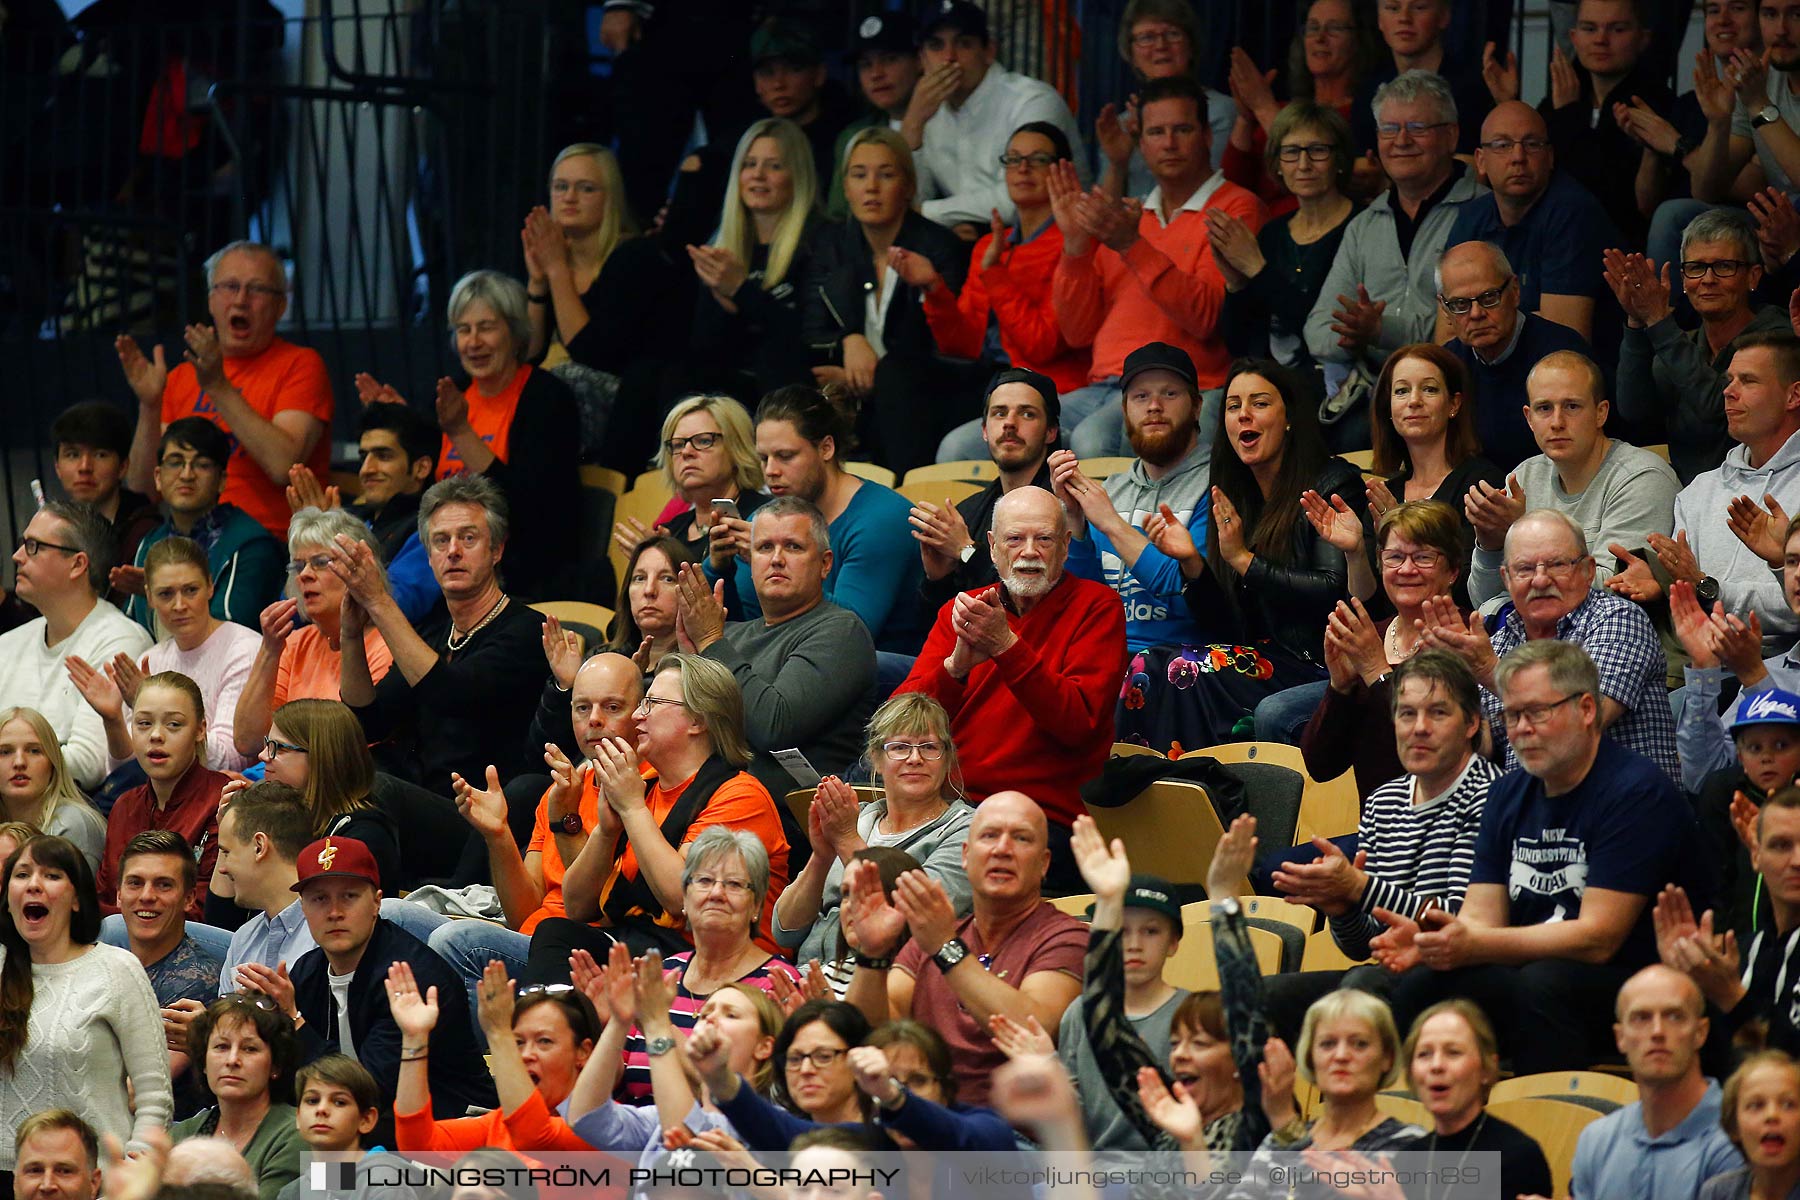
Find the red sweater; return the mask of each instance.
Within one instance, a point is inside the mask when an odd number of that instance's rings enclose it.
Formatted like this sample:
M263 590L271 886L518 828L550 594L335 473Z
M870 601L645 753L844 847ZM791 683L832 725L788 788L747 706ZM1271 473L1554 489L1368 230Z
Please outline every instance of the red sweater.
M1202 388L1223 386L1231 358L1218 327L1226 291L1223 276L1213 260L1204 212L1216 207L1233 214L1257 233L1265 219L1262 204L1248 191L1223 179L1199 209L1180 209L1166 228L1154 210L1147 205L1140 219L1140 237L1122 255L1095 242L1084 255L1064 255L1055 271L1053 298L1061 329L1070 345L1092 346L1091 383L1119 377L1127 354L1150 341L1163 341L1180 347L1192 356Z
M951 627L954 601L944 604L911 673L897 691L926 693L938 700L948 712L969 796L977 801L997 791L1020 790L1037 801L1053 822L1068 827L1084 810L1078 789L1102 770L1114 738L1114 711L1126 664L1124 609L1117 593L1106 586L1065 574L1056 587L1023 617L1009 610L1006 619L1019 640L1002 656L976 665L964 681L954 680L943 667L956 639Z
M1051 221L1037 237L1012 249L1000 265L984 268L981 264L994 235L985 233L974 245L968 276L960 296L944 285L924 293L923 308L938 348L947 356L972 359L981 357L991 313L997 318L1001 344L1012 363L1050 376L1060 392L1071 391L1088 383L1090 355L1086 349L1072 349L1062 336L1051 302L1052 281L1063 250L1063 232Z
M218 805L221 791L230 778L194 762L177 783L167 809L158 809L153 786L147 782L121 795L109 814L106 839L96 883L102 912L107 915L118 912L117 901L119 860L128 842L139 833L154 829L170 830L183 835L196 857L197 879L186 906L187 918L196 921L203 920L203 908L217 854Z

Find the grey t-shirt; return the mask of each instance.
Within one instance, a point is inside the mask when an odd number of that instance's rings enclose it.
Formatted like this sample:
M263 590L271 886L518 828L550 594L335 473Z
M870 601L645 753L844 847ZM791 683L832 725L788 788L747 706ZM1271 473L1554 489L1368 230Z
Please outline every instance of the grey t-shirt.
M1106 1080L1102 1077L1088 1042L1081 997L1077 997L1064 1012L1057 1036L1058 1055L1074 1080L1094 1150L1147 1150L1151 1148L1112 1099ZM1178 987L1171 998L1147 1015L1127 1018L1156 1061L1166 1063L1169 1057L1173 1016L1183 999L1191 993Z
M1771 68L1767 72L1767 89L1770 101L1778 108L1783 119L1792 130L1800 131L1800 99L1789 85L1790 73ZM1756 142L1757 156L1769 184L1793 195L1796 190L1795 184L1781 168L1775 156L1770 152L1759 138ZM1735 138L1753 139L1755 134L1750 123L1752 114L1740 100L1735 102L1730 133Z

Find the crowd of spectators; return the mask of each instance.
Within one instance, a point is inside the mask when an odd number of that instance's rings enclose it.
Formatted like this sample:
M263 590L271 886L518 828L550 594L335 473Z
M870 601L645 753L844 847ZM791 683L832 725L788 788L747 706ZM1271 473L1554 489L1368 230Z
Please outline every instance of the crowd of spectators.
M984 7L956 0L870 15L835 49L809 23L668 0L609 0L600 29L632 104L662 106L607 145L563 147L521 232L521 262L473 269L449 289L445 323L459 371L422 396L358 373L357 470L331 474L332 380L319 353L286 339L287 267L269 246L233 241L205 262L210 321L182 331L183 362L121 335L116 354L137 415L102 400L70 404L51 427L58 485L21 531L0 640L0 1119L0 1165L20 1198L107 1196L300 1196L303 1151L716 1153L1075 1149L1254 1153L1228 1200L1274 1193L1278 1152L1498 1151L1505 1196L1550 1194L1551 1164L1534 1138L1487 1109L1497 1079L1625 1064L1639 1097L1584 1130L1570 1165L1574 1198L1784 1196L1800 1183L1800 518L1800 0L1705 0L1702 52L1668 85L1683 4L1561 0L1547 93L1534 107L1502 29L1474 27L1452 0L1301 0L1286 58L1210 43L1209 4L1132 0L1115 35L1136 89L1082 130L1058 88L1010 68ZM1356 826L1271 846L1207 750L1243 740L1291 744L1309 780L1351 780ZM1205 778L1219 833L1182 887L1131 867L1153 848L1102 838L1094 817L1162 777ZM1252 888L1295 904L1348 967L1265 973L1249 937ZM662 511L580 537L583 464L623 466L669 495ZM617 599L595 641L533 604ZM1169 969L1204 922L1216 990ZM956 503L907 472L963 462ZM1402 1077L1426 1115L1413 1124L1383 1106ZM836 49L854 69L857 98L829 76Z

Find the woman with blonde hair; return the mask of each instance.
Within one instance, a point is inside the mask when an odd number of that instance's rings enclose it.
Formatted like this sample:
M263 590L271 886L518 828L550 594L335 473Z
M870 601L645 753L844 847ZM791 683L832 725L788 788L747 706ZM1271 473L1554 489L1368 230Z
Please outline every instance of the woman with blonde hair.
M874 458L898 473L933 460L939 439L974 406L972 391L938 364L935 341L922 309L920 290L902 277L891 251L899 248L923 256L952 290L961 292L969 267L968 247L953 233L915 211L918 195L917 169L905 138L883 126L860 130L846 145L842 173L851 220L821 235L804 302L804 336L816 359L811 373L820 385L840 384L864 402L859 432L875 446Z
M1498 1044L1492 1025L1477 1005L1459 997L1434 1004L1417 1017L1401 1051L1409 1085L1431 1115L1434 1126L1421 1147L1428 1155L1465 1155L1471 1152L1494 1152L1500 1156L1500 1192L1502 1196L1552 1195L1553 1179L1542 1149L1526 1132L1486 1111L1488 1093L1499 1077Z
M800 283L809 269L814 238L820 224L816 211L819 188L813 157L805 135L794 122L774 117L753 123L736 144L717 234L710 245L686 247L702 289L696 299L691 345L696 357L711 368L733 372L755 395L808 378L800 320Z
M77 787L65 763L56 733L46 718L34 709L14 706L0 711L0 822L28 824L35 831L63 837L75 843L96 873L106 838L107 819L95 809Z
M815 958L825 962L827 977L841 998L854 968L837 953L844 869L859 852L874 846L904 850L943 886L960 918L968 912L972 896L961 856L975 810L960 795L960 771L948 715L936 699L917 692L893 696L876 710L868 723L867 759L883 786L882 795L865 805L842 779L832 776L820 781L808 810L807 828L813 854L776 901L772 926L777 942L795 953L801 965Z

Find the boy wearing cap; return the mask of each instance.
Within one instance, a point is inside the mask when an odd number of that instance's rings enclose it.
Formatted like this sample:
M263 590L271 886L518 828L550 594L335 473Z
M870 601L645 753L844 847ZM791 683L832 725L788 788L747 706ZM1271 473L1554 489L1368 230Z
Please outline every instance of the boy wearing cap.
M1046 121L1062 129L1072 146L1082 145L1081 135L1065 100L1048 84L1008 70L996 62L996 46L989 31L986 13L968 0L927 0L919 21L921 79L915 93L920 102L910 108L900 131L914 152L920 195L929 197L920 209L927 218L954 229L971 243L989 226L994 209L1009 223L1016 217L999 160L1015 130L1032 121ZM915 128L915 115L923 116L923 125Z
M1185 581L1180 563L1153 545L1143 531L1145 521L1166 507L1189 531L1196 545L1205 546L1208 525L1211 445L1195 421L1215 429L1220 420L1216 398L1209 410L1202 405L1193 361L1183 349L1160 341L1136 348L1126 359L1120 376L1126 432L1136 459L1129 471L1114 473L1102 485L1082 475L1075 453L1062 449L1048 460L1056 492L1074 531L1068 565L1070 572L1112 587L1124 601L1128 649L1134 653L1153 646L1199 642L1201 633L1184 598Z
M883 126L900 133L909 121L915 132L908 145L917 145L923 126L927 98L915 90L921 75L913 22L906 12L887 12L869 16L859 24L852 58L862 96L871 109L845 126L836 140L825 208L830 219L841 222L848 217L842 177L848 143L862 129Z
M242 969L250 985L270 995L297 1024L307 1060L336 1051L357 1059L375 1077L389 1122L400 1070L401 1033L389 1010L386 976L392 962L408 962L423 994L435 987L440 1015L428 1065L434 1115L441 1119L463 1115L469 1105L491 1107L498 1103L490 1076L472 1066L481 1061L468 1008L466 987L455 971L423 942L380 915L380 879L374 856L362 841L330 836L307 845L298 856L293 886L317 947L301 956L290 971L249 964ZM377 1141L391 1142L391 1125L386 1134L378 1130Z
M1173 1015L1190 992L1165 981L1162 970L1179 945L1184 926L1172 884L1153 876L1133 873L1124 896L1122 926L1115 942L1123 962L1123 1009L1125 1018L1158 1064L1169 1061ZM1094 1150L1147 1150L1151 1147L1113 1100L1089 1042L1084 997L1077 998L1064 1013L1057 1036L1058 1055L1075 1081ZM1100 930L1091 935L1090 948L1101 938Z

